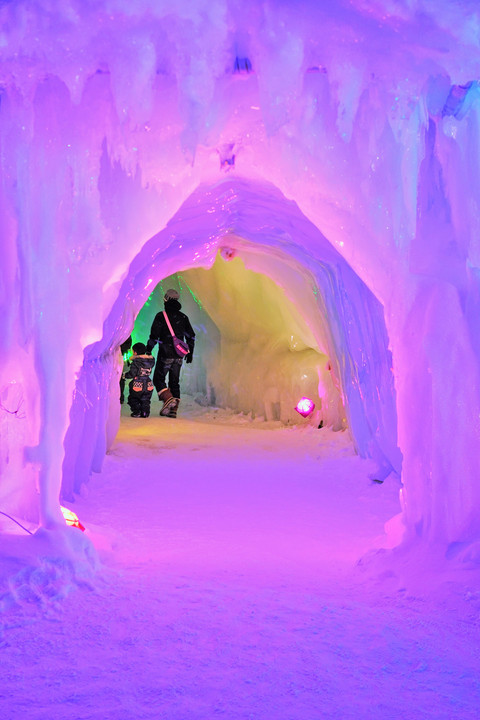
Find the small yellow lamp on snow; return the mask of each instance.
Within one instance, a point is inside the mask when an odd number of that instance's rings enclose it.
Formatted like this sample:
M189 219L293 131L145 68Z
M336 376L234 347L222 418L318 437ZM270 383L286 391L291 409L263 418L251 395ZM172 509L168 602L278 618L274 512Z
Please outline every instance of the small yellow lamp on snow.
M61 505L61 510L65 519L67 525L79 528L81 531L85 531L85 528L79 520L78 516L72 511L62 506Z

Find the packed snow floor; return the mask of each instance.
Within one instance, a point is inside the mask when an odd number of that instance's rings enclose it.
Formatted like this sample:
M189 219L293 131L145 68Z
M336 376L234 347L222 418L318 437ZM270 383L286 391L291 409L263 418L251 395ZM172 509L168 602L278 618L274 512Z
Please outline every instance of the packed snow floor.
M375 560L390 555L382 548L384 523L398 512L398 482L388 479L382 486L367 479L372 468L353 453L347 433L335 433L306 424L288 428L202 407L187 397L176 420L159 417L156 401L150 419L133 419L124 405L120 432L100 474L92 476L86 492L73 505L97 551L101 565L96 574L79 576L68 563L50 558L12 572L15 542L6 533L2 554L0 719L5 720L140 720L144 718L163 720L309 720L478 719L480 710L480 590L477 571L471 568L460 579L446 575L434 582L427 573L381 567ZM20 529L11 527L12 537L20 543Z

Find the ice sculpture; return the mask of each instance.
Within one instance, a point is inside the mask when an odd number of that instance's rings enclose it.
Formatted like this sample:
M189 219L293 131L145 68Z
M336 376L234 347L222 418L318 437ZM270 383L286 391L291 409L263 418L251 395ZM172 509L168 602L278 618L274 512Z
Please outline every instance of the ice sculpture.
M38 514L45 527L61 522L59 489L68 497L101 463L118 421L107 398L115 393L119 367L118 349L157 282L174 273L213 266L219 249L233 250L247 268L277 281L310 328L331 363L322 381L337 384L345 403L348 424L359 452L375 457L382 475L401 468L406 535L442 543L471 542L480 536L480 487L477 481L480 412L479 365L479 170L478 10L467 0L454 3L417 0L404 5L390 0L287 3L225 0L165 1L52 2L47 10L32 0L1 4L0 221L2 227L0 413L0 506L20 515Z

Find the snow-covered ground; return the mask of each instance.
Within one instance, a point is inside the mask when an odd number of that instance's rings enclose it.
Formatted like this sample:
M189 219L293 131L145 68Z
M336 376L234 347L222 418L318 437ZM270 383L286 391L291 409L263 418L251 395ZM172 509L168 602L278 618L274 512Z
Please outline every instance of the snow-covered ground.
M48 533L30 537L3 517L0 612L0 719L5 720L138 720L145 718L172 720L240 720L403 719L468 720L480 717L480 587L476 568L455 573L426 554L413 566L411 556L386 563L384 523L399 511L398 483L390 478L382 486L367 479L372 467L353 453L347 433L335 433L306 424L288 428L202 407L186 397L177 420L160 418L156 401L151 419L133 419L124 405L120 432L100 475L94 475L86 491L74 506L102 563L96 573L81 572L65 559L56 559L48 549L40 562L28 561L26 548L49 542ZM85 537L77 529L67 530L75 540Z

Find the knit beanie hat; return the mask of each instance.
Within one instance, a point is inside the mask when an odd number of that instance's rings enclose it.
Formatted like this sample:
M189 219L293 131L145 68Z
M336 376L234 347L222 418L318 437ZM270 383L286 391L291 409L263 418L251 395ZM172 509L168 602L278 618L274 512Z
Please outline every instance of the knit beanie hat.
M178 292L174 289L170 289L165 293L164 300L166 302L169 300L174 299L178 300L180 296Z

